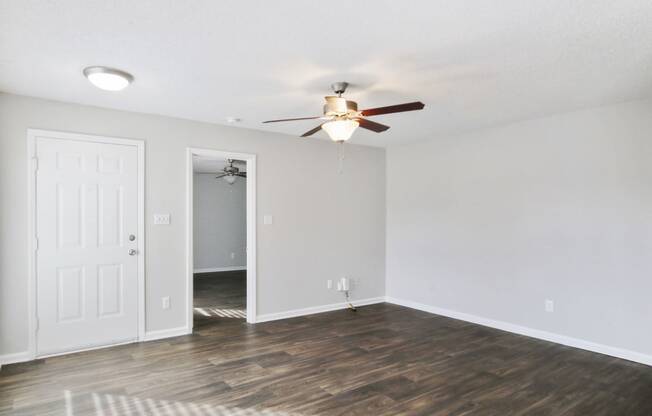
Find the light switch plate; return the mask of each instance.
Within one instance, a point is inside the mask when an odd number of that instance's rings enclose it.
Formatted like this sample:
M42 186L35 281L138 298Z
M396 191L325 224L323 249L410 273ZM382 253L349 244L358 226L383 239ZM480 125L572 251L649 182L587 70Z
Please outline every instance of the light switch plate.
M273 219L272 215L264 215L263 218L263 224L265 225L269 225L273 224Z
M544 308L545 306L545 311L550 313L553 312L554 312L554 301L546 298Z
M156 225L169 225L170 223L170 214L154 214L153 218L155 226Z

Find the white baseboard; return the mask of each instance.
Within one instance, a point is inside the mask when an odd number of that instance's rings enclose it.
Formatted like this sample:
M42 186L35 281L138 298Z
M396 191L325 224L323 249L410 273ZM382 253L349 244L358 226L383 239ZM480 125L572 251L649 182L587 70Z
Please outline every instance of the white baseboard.
M265 322L296 317L338 310L347 308L348 304L344 301L339 303L331 304L305 308L286 311L282 312L259 315L256 318L256 323L260 323ZM358 300L352 300L351 303L355 306L361 306L386 302L384 297L377 297L375 298L370 298Z
M22 352L0 355L0 367L3 365L9 364L29 361L33 359L33 358L29 351L24 351Z
M65 351L61 352L50 352L40 353L35 359L47 358L61 356L78 353L109 348L124 345L135 343L140 341L137 339L130 339L132 340L119 341L106 344L92 345L72 350Z
M150 341L190 334L192 331L185 327L184 327L146 332L144 338L140 341ZM35 359L29 351L25 351L23 352L0 355L0 370L3 365L29 361ZM77 352L108 348L131 343L137 342L139 341L131 340L133 341L128 341L105 345L90 347L72 351L62 352L64 353L47 354L37 357L39 358L44 358L75 353Z
M150 341L157 340L185 335L192 333L192 329L184 326L182 327L151 331L147 331L144 336L143 341Z
M230 266L226 267L206 268L195 269L194 268L193 273L205 273L220 272L233 271L246 270L246 266Z
M652 356L645 354L633 351L558 334L522 326L502 321L495 320L474 315L433 306L407 300L399 299L391 297L386 297L386 302L439 315L461 320L513 333L556 343L593 352L607 355L643 364L652 366Z

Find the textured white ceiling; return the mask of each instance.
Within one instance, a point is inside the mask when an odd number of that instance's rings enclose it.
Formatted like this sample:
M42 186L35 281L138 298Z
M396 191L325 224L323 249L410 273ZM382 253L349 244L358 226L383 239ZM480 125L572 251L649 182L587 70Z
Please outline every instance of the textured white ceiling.
M362 108L419 100L427 104L425 111L373 118L393 128L381 134L358 130L352 140L358 143L381 145L407 142L536 116L652 96L652 4L651 0L512 0L383 1L357 0L352 2L264 1L154 0L0 1L0 91L78 103L220 123L231 115L243 119L239 126L299 135L317 124L313 121L261 126L265 119L319 115L331 82L341 80L353 82L348 98L358 100ZM135 84L121 93L108 93L92 87L80 73L87 65L107 65L127 70L135 76Z
M224 167L228 165L226 159L213 159L202 157L196 157L196 155L193 159L193 172L198 173L219 173L223 171ZM234 162L234 166L240 169L241 173L246 171L246 162L237 160Z

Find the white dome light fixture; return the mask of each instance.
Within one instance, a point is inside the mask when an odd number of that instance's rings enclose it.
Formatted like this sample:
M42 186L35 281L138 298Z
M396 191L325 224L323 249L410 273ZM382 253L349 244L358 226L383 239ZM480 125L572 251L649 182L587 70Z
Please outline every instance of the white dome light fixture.
M236 176L232 175L227 175L222 178L229 184L232 185L234 184L236 180Z
M112 68L101 66L92 66L84 68L83 73L93 85L103 90L110 91L120 91L127 87L135 79L132 75L124 71Z
M331 139L336 142L343 142L349 140L355 130L359 125L359 121L348 119L340 119L328 122L327 122L322 125L322 129L325 130Z

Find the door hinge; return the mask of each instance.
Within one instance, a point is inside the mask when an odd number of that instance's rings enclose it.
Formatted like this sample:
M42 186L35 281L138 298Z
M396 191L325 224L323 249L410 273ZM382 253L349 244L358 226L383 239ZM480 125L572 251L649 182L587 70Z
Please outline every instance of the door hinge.
M32 160L32 165L33 171L37 171L38 169L38 159L37 157L33 157Z
M33 248L34 246L34 251L37 251L39 248L39 241L38 237L34 237Z
M38 331L40 327L40 320L38 317L36 319L35 326L36 331Z

